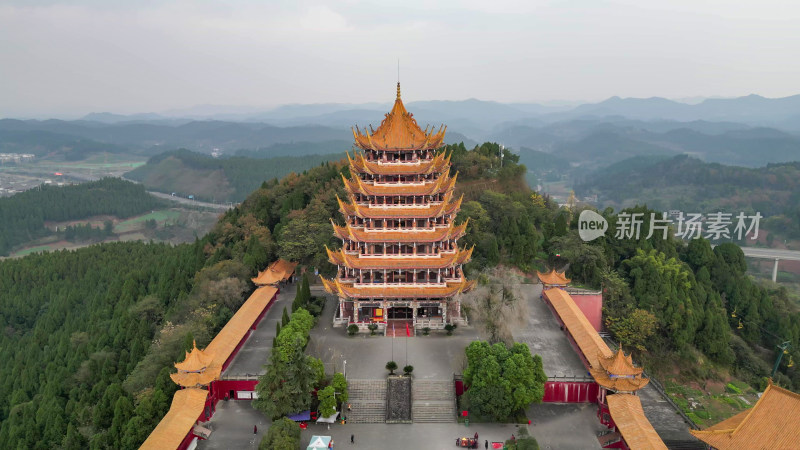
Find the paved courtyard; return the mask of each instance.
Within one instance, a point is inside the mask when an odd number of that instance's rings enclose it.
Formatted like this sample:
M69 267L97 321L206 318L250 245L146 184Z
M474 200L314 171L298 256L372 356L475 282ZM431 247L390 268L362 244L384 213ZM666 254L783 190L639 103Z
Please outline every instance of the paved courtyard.
M455 448L454 439L461 436L473 436L477 431L481 440L500 441L510 438L511 434L519 435L519 426L527 427L530 434L536 438L542 449L586 450L600 448L595 436L599 426L592 404L569 405L555 404L533 405L528 411L533 425L495 424L472 424L468 427L462 424L341 424L323 425L311 424L308 429L302 432L300 448L305 448L313 435L332 436L337 448L350 448L350 434L356 436L353 448L394 450L409 449L427 449L434 450ZM198 450L256 449L270 422L259 412L253 409L250 401L231 401L219 403L215 415L205 426L213 431L209 441L198 441ZM253 425L258 426L258 434L253 434Z
M430 379L451 380L454 373L461 373L463 369L465 347L472 341L478 338L478 333L473 326L458 327L452 336L446 336L444 332L431 332L430 336L405 337L405 330L402 337L393 338L380 335L370 336L363 334L349 337L344 328L332 328L332 320L337 304L337 299L328 296L324 311L316 328L312 330L307 352L322 359L327 372L342 372L346 362L346 378L363 379L381 379L388 373L384 367L388 361L394 360L401 369L408 364L413 365L415 378Z
M282 312L285 306L291 313L291 305L296 294L297 284L293 284L285 285L281 288L276 300L269 309L261 321L225 371L224 375L264 374L264 365L268 362L276 329L276 323L282 319Z
M565 331L561 330L557 320L545 302L540 297L542 289L542 284L524 284L519 287L523 299L528 302L528 316L525 326L511 330L515 341L527 343L532 353L539 354L542 358L544 371L548 377L587 377L588 373L576 352L567 339Z

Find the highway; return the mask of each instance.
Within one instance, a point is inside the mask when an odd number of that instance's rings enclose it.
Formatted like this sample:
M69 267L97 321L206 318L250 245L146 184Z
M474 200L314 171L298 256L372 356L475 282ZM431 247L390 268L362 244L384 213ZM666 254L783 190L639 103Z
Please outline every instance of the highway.
M238 203L231 203L219 204L199 201L177 196L173 196L169 194L152 191L147 191L152 195L159 198L171 201L185 205L201 207L222 211L225 211L233 207L238 205Z
M752 247L741 247L746 257L769 259L792 260L800 261L800 251L764 248Z

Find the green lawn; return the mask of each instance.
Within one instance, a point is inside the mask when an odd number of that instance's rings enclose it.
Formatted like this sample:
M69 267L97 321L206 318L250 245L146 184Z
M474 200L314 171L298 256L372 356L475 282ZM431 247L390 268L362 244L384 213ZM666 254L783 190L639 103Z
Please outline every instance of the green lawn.
M130 219L121 222L115 225L114 230L115 233L124 233L138 228L141 223L148 220L154 220L158 223L163 225L164 221L173 221L180 217L180 211L169 209L165 210L157 210L150 213L134 217Z
M20 257L28 255L34 253L45 251L51 251L52 247L49 245L41 245L21 250L10 255L12 257Z

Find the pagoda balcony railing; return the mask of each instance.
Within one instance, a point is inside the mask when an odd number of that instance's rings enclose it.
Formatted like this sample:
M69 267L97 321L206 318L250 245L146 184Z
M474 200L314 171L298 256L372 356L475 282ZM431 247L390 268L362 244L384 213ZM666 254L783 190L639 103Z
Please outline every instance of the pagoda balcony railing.
M429 162L433 159L418 159L410 161L395 160L393 161L385 161L381 159L374 160L378 165L387 166L401 166L416 165L420 165L424 162Z
M377 286L389 288L400 288L423 287L446 287L447 283L461 282L463 278L458 278L441 278L441 282L437 282L433 281L429 282L422 281L410 282L385 283L381 281L360 283L354 278L340 278L340 282L347 283L353 283L353 287L373 287Z
M360 206L366 206L370 208L392 209L396 209L409 208L407 209L430 207L441 205L444 202L440 201L433 201L423 204L406 203L404 204L379 204L363 203L359 203Z
M448 228L450 224L436 224L435 226L429 227L383 227L377 228L358 226L351 226L352 228L362 230L365 232L396 232L400 231L407 232L414 232L425 231L429 232L434 231L437 229Z
M431 259L440 257L443 254L452 254L456 252L454 248L453 250L442 250L438 253L432 253L428 254L419 253L415 254L411 253L388 253L384 254L380 253L374 254L361 254L356 251L345 251L345 253L354 256L358 255L360 258L369 259L380 259L384 258L403 259L407 258L411 260L416 259Z
M426 183L430 184L432 180L425 180L421 181L394 181L388 182L374 181L373 184L375 186L386 186L390 187L401 186L421 186L426 184Z

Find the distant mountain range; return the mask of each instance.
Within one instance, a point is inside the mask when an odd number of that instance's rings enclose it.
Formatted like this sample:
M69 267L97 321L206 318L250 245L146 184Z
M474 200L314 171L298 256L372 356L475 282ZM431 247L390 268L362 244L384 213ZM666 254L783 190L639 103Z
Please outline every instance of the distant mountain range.
M520 103L506 104L480 100L411 102L406 105L421 126L447 124L447 143L462 142L471 147L479 142L494 141L518 151L522 148L557 155L575 166L604 166L635 155L672 155L686 153L710 162L749 166L800 160L800 95L776 99L752 95L733 99L707 99L693 105L660 98L639 99L614 97L599 103L570 106L554 106ZM128 152L149 155L180 148L206 153L216 150L225 155L254 151L261 157L343 152L351 147L353 125L377 127L390 107L389 103L287 105L265 112L246 108L203 106L188 110L128 115L96 112L76 121L0 119L0 152L31 152L41 156L64 154L73 159L95 151Z

